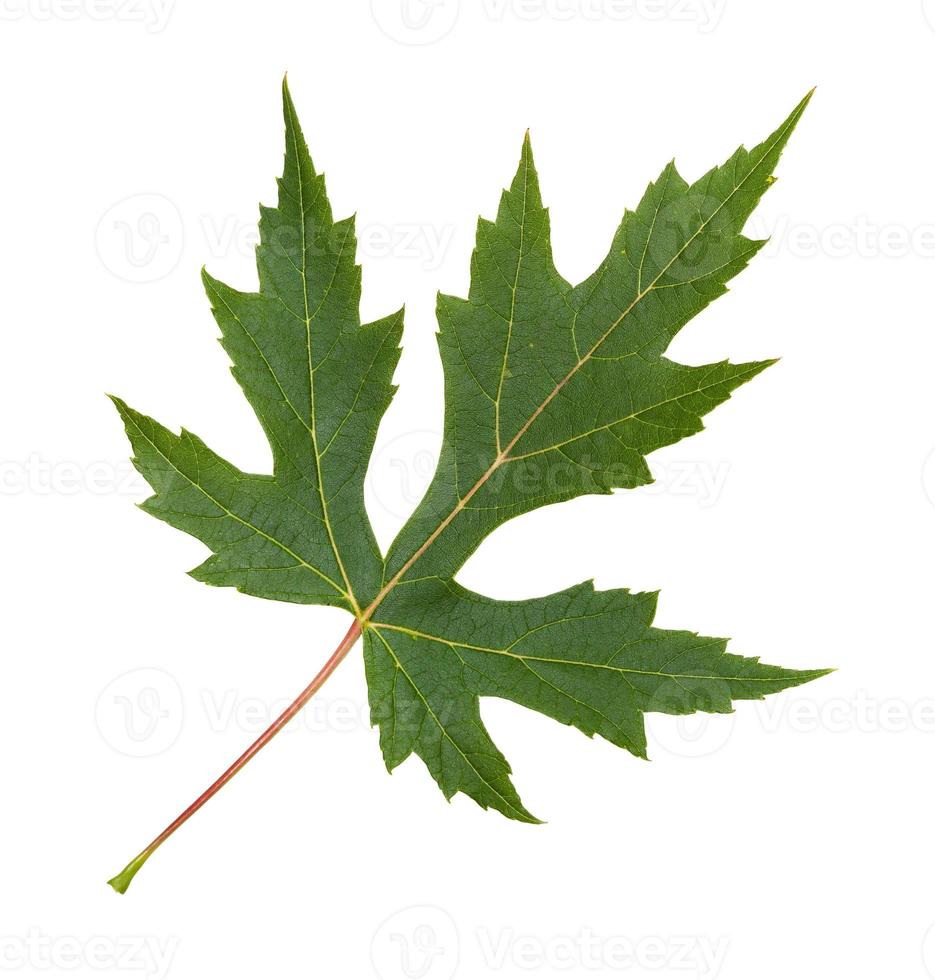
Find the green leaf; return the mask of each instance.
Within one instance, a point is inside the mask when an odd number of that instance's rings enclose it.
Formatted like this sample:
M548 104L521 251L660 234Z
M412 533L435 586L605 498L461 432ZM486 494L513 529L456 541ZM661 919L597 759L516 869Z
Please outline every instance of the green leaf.
M273 475L245 474L184 429L178 436L116 399L135 453L135 464L154 490L143 509L202 540L213 554L191 574L201 581L272 599L342 606L354 615L361 629L372 713L388 769L417 753L449 799L459 791L513 819L536 822L516 793L508 764L483 726L480 697L504 697L646 758L645 713L729 712L736 700L759 698L821 676L823 670L787 670L726 652L726 640L652 627L656 595L594 590L589 582L543 598L504 603L467 591L453 577L482 541L507 520L547 504L652 482L647 454L701 430L703 417L772 362L686 366L664 356L675 333L725 289L764 243L743 237L743 225L772 181L778 159L810 95L769 138L688 184L671 162L619 225L607 256L591 277L574 287L554 269L549 227L527 134L516 176L501 198L495 221L479 220L468 298L438 297L439 344L445 375L445 428L440 463L426 495L385 556L381 555L364 509L363 481L379 423L392 397L403 312L364 326L359 319L360 278L352 219L334 221L322 177L312 165L288 90L284 87L286 154L277 207L260 210L259 293L241 293L205 274L204 281L232 369L268 438L274 459Z
M364 638L373 717L381 725L381 742L388 767L392 769L415 750L424 760L448 798L461 789L479 802L518 819L531 820L508 779L509 769L484 729L478 713L478 697L506 698L593 735L597 734L644 759L647 751L642 715L649 711L677 714L732 711L732 700L755 699L821 676L825 671L790 671L725 653L727 641L652 627L656 594L632 594L624 590L595 591L589 582L541 599L503 602L476 595L449 581L430 579L399 586L383 603Z
M322 176L314 170L288 90L284 85L286 148L277 208L261 208L261 243L257 250L260 293L240 293L203 272L203 280L235 375L266 434L275 460L273 477L246 474L216 455L198 437L183 431L179 437L115 399L136 455L134 463L156 492L143 506L149 513L201 539L214 554L190 574L207 584L232 586L252 595L297 602L337 605L359 614L358 595L373 595L381 582L384 564L364 509L363 481L379 423L396 389L390 384L399 354L403 311L362 327L359 315L361 276L355 257L354 219L334 221Z

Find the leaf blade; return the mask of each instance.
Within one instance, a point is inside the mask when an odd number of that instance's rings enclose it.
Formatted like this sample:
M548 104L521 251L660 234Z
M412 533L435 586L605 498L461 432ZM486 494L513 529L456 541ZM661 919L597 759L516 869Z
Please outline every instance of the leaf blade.
M240 292L203 272L204 283L233 372L267 436L273 455L272 475L245 474L184 429L179 436L115 398L135 452L135 465L155 489L143 509L204 541L213 554L191 574L203 582L280 600L341 606L358 620L323 672L327 677L362 632L372 715L388 770L418 754L448 800L459 791L515 820L536 823L513 786L510 767L482 723L480 698L506 698L646 758L645 713L729 712L736 700L758 698L823 676L827 670L787 670L727 652L727 641L652 626L656 596L596 590L588 583L537 599L503 603L463 589L453 579L467 558L503 522L547 504L652 482L647 455L703 429L703 418L773 361L682 365L665 356L670 341L689 320L722 294L763 244L743 237L743 224L773 180L772 171L811 94L769 138L688 184L671 162L619 225L606 258L591 277L574 287L554 268L550 229L527 132L517 170L493 221L479 219L468 298L438 296L439 347L446 378L445 429L441 457L431 487L383 559L364 507L363 480L382 416L391 402L403 311L365 325L359 321L360 279L353 219L334 220L323 177L314 169L288 88L283 84L286 155L276 207L261 207L257 293Z
M297 571L275 570L257 553L254 546L229 540L192 574L208 584L232 586L257 596L296 602L339 604L356 615L377 592L383 577L383 561L364 506L363 484L379 424L395 390L391 380L398 361L403 318L402 310L369 324L360 324L360 280L353 219L334 221L323 178L314 168L288 88L284 81L285 158L276 208L262 207L257 262L260 290L253 293L233 289L203 270L202 278L235 378L262 426L273 454L272 478L245 475L201 444L197 456L214 467L229 467L230 483L253 489L268 505L263 515L266 524L253 533L277 538L275 506L283 509L292 525L307 521L302 548L316 556L311 564L337 595L326 595ZM123 421L141 420L168 448L177 439L152 420L129 410ZM178 515L171 522L212 546L219 540ZM139 454L142 476L158 478L161 464L150 451ZM167 520L173 510L158 494L148 504L149 511Z

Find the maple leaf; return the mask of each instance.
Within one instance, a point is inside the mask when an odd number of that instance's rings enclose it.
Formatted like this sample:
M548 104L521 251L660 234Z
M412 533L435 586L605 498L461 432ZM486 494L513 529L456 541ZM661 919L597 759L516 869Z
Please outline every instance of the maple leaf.
M644 713L729 712L735 700L757 698L822 676L824 670L787 670L726 652L726 641L652 626L656 596L581 584L544 598L503 602L468 591L453 578L478 545L503 522L549 503L651 483L647 454L701 430L702 417L772 362L683 366L664 355L677 330L717 297L763 244L741 234L811 94L769 138L688 184L671 162L618 227L607 256L592 276L573 287L554 269L549 228L527 133L515 179L502 196L495 221L479 220L468 298L438 297L439 345L445 373L445 427L439 465L423 500L383 557L364 509L363 481L379 423L392 397L403 311L363 326L359 320L360 276L353 219L334 221L322 176L314 170L287 87L283 85L286 151L277 207L260 209L259 293L239 292L204 273L204 281L234 373L268 438L273 453L273 475L245 474L185 429L177 435L115 398L134 451L134 463L155 491L142 508L206 543L212 555L190 574L201 581L272 599L343 607L355 617L349 632L319 674L274 725L110 884L123 892L146 859L297 713L362 636L371 710L389 770L416 752L448 798L459 792L520 821L537 822L514 789L509 765L483 726L480 697L506 698L645 757Z

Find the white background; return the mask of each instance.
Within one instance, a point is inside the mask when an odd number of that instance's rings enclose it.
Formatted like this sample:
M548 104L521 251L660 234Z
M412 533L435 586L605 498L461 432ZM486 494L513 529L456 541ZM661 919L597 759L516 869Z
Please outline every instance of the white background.
M19 975L427 980L612 976L731 980L935 978L932 828L935 721L932 614L935 472L933 361L935 4L775 0L458 0L325 3L137 0L3 0L0 39L2 97L2 518L3 671L0 698L4 783L0 843L0 969ZM549 508L502 528L463 569L461 582L499 598L539 595L595 575L598 586L662 590L658 624L732 637L732 650L791 667L838 666L832 677L720 718L649 718L651 765L507 702L485 701L482 712L541 828L514 824L460 797L448 806L417 758L388 777L366 714L362 662L352 655L302 718L157 854L123 898L103 884L229 763L316 671L349 625L341 612L274 603L200 585L183 574L203 558L203 546L133 508L146 492L124 463L129 451L106 390L175 427L184 423L245 469L267 470L270 459L258 425L228 372L198 275L201 264L238 287L252 288L256 201L272 202L283 153L278 84L286 69L311 148L339 216L357 210L367 319L408 304L399 394L383 425L367 491L371 517L385 545L418 498L437 447L443 386L433 341L435 289L465 294L476 214L492 215L529 125L562 273L577 282L602 258L618 219L673 154L689 179L771 131L814 83L819 89L749 230L774 239L726 295L683 331L671 352L686 362L783 358L709 418L706 432L652 457L656 487Z

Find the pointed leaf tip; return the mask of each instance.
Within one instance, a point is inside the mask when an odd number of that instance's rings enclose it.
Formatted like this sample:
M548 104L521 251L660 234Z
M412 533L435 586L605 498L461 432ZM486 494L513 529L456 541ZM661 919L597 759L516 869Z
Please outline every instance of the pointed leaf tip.
M812 87L801 100L790 115L789 119L793 127L797 123L809 104L816 90L816 87Z
M109 393L105 396L110 399L113 404L122 417L126 418L129 411L129 406L123 399L118 396Z
M287 133L300 130L297 112L288 83L287 77L284 76L282 86L282 97L284 117L287 129Z

